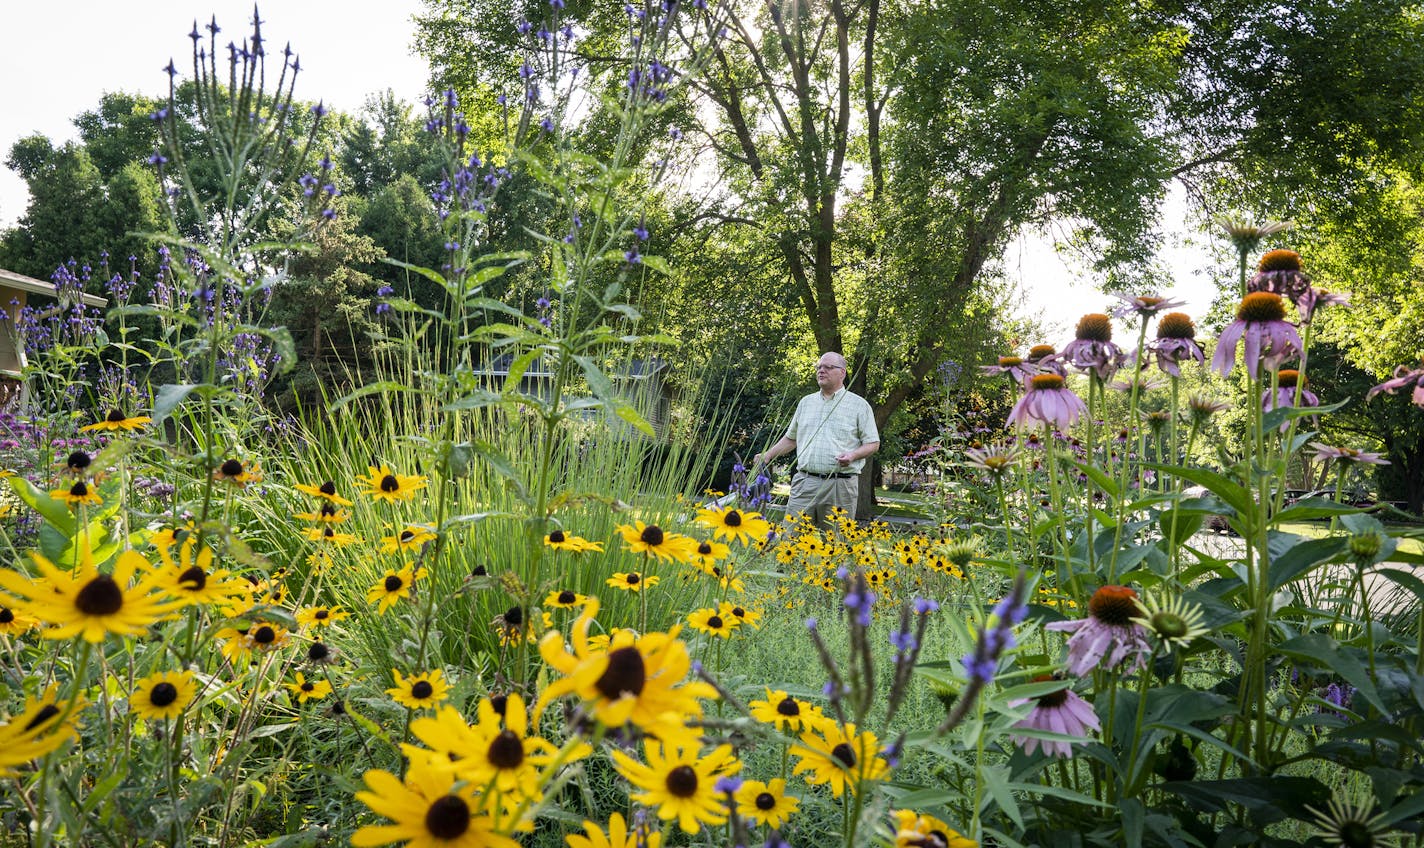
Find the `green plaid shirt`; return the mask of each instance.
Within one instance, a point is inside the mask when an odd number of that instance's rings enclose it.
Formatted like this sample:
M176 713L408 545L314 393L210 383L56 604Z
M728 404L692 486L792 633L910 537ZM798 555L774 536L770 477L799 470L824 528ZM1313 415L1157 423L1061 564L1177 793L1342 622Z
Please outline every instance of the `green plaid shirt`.
M799 403L785 436L796 443L798 470L814 474L859 473L865 464L864 458L842 466L835 460L836 456L880 439L871 406L865 399L842 388L827 400L819 391L803 397Z

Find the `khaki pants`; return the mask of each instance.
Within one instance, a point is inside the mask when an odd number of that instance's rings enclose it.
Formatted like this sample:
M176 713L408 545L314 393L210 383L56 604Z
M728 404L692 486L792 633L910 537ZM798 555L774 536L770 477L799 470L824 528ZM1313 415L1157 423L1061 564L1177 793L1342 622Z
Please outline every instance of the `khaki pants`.
M858 475L842 478L823 479L798 471L792 478L786 516L788 521L794 521L799 514L804 513L810 516L816 528L824 529L827 525L827 517L832 509L838 507L846 512L851 519L855 519L858 500Z

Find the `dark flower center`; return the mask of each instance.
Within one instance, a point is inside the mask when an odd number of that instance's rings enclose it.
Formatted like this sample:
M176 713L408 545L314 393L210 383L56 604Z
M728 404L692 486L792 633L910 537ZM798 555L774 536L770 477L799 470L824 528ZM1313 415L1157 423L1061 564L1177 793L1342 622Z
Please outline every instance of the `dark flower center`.
M255 643L260 644L272 644L276 639L277 635L275 629L267 625L262 625L256 629L252 636Z
M330 481L325 481L318 489L323 495L332 496L336 495L336 488L334 482Z
M122 608L124 599L122 590L114 579L108 575L101 574L90 580L77 594L74 602L77 609L86 616L106 616L115 614Z
M1089 611L1092 616L1105 624L1116 626L1128 626L1138 610L1134 602L1138 594L1130 588L1117 585L1105 585L1095 592L1089 602Z
M1302 270L1301 257L1297 252L1286 249L1279 249L1270 251L1263 255L1258 264L1258 271L1262 272L1279 271L1294 271L1298 272Z
M433 802L427 811L424 822L426 830L437 839L453 840L464 834L469 828L471 820L471 812L466 800L454 795L446 795Z
M187 569L179 576L178 581L179 585L192 591L198 591L205 588L207 576L206 572L200 567L195 565Z
M164 707L173 703L178 698L178 689L171 683L165 681L157 684L151 689L149 699L151 704L158 707Z
M517 606L507 610L503 616L506 625L517 626L523 623L524 619L522 608Z
M320 609L315 612L313 616L315 620L324 620L330 617L330 611L326 609Z
M730 510L725 513L723 520L726 526L735 527L742 525L742 517L738 511L734 510Z
M1045 344L1031 346L1028 354L1028 358L1035 361L1052 355L1056 352L1054 346Z
M309 660L315 662L319 662L327 658L330 654L330 648L324 643L319 641L313 643L309 648L307 654Z
M616 649L608 654L606 669L595 683L595 687L601 694L610 699L618 699L626 693L636 696L642 694L646 681L646 668L644 660L637 648L629 646Z
M39 727L52 718L60 713L60 709L54 704L45 704L25 726L24 730L29 731Z
M379 481L379 487L382 492L389 493L397 492L400 488L400 484L397 478L393 475L387 474ZM466 807L466 814L468 817L468 810ZM461 801L462 807L465 802Z
M641 534L640 538L642 542L650 546L656 547L664 542L664 534L660 527L656 525L649 525L644 528Z
M572 604L577 600L577 595L573 592L569 590L563 590L558 596L558 603L563 604Z
M220 465L220 470L223 475L229 477L235 477L243 474L243 467L240 461L233 459L228 459Z
M709 542L703 541L698 548L698 554L705 556L709 555L713 552Z
M733 615L738 618L743 618L747 615L744 609L740 607L734 607L731 611Z
M1012 367L1021 365L1023 360L1019 357L1015 356L1000 356L998 359L998 365L1002 367Z
M415 537L414 531L407 529L402 531L399 538L401 542L408 542Z
M767 811L774 809L776 805L776 800L773 795L767 792L762 792L757 795L754 802L756 807L760 810Z
M856 759L855 752L848 743L840 743L833 748L831 754L832 758L841 764L847 769L852 768L856 765Z
M384 584L385 591L393 593L400 590L404 584L403 579L396 575L389 575L384 579Z
M324 539L333 539L335 536L335 531L330 527L325 527L322 534Z
M315 683L312 681L303 681L299 688L304 692L312 692L315 688Z
M720 629L724 626L724 621L720 616L714 615L707 618L707 623L708 627L715 630Z
M522 743L518 736L513 732L506 729L496 736L489 746L487 756L490 763L498 769L514 769L521 765L524 760L525 755Z
M1033 390L1055 390L1064 388L1065 382L1062 376L1055 374L1038 374L1031 377L1031 386Z
M1172 312L1163 316L1159 322L1157 329L1157 338L1180 339L1195 339L1195 326L1193 321L1186 313L1178 312Z
M336 515L336 509L331 503L324 503L320 508L319 515L326 518L332 517Z
M1373 848L1377 843L1374 833L1367 823L1354 820L1339 823L1337 831L1337 837L1342 848Z
M1308 380L1295 369L1283 369L1278 372L1278 385L1282 388L1295 388L1297 385L1304 386L1308 384Z
M1110 342L1112 337L1112 328L1109 316L1102 313L1090 313L1083 315L1076 327L1075 338L1079 340L1087 340L1101 342Z
M483 565L478 565L471 571L471 576L477 577L488 576L488 569Z
M1069 690L1065 688L1040 696L1036 700L1038 705L1042 707L1053 708L1062 706L1067 700Z
M1275 321L1285 321L1285 311L1282 299L1279 295L1268 292L1253 292L1243 297L1236 314L1236 319L1240 321L1261 323Z
M425 680L419 680L414 683L411 688L411 693L414 698L423 700L429 698L433 693L433 687L431 683Z
M640 575L636 573L631 573L626 576L626 583L631 586L639 583L641 579Z
M127 417L123 411L115 408L110 410L106 417L106 421L112 423L116 423L124 421Z
M696 793L698 786L698 775L692 767L685 765L675 767L669 772L665 780L666 788L671 795L680 798L690 798Z
M74 484L70 490L70 495L77 498L83 498L88 496L89 492L87 485L83 481L79 481Z
M91 458L85 451L75 451L69 455L67 462L68 468L76 470L81 470L88 467L91 463Z
M497 694L490 697L490 703L495 712L501 716L505 716L508 700L508 696L503 694Z
M566 537L563 531L557 529L550 532L549 537L549 542L556 544L562 543L566 541Z
M6 607L0 607L0 624L8 624L13 622L16 617L13 611Z

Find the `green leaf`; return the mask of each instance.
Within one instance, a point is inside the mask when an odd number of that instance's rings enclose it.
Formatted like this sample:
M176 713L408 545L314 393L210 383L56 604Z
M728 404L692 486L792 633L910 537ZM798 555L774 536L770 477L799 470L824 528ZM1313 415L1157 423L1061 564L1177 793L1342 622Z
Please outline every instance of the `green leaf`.
M1303 541L1296 544L1279 556L1272 558L1268 573L1268 586L1273 591L1280 588L1306 574L1316 566L1331 559L1343 551L1348 542L1346 538L1337 536Z
M1275 516L1276 522L1288 522L1318 519L1345 515L1362 512L1360 509L1346 504L1339 504L1324 498L1306 498L1283 510Z
M160 386L156 394L151 414L152 424L156 429L179 407L194 390L198 388L197 384L166 384Z
M655 430L649 422L633 407L620 399L616 401L615 413L618 417L631 425L648 437L653 439L656 435Z
M354 401L367 396L378 394L384 394L388 392L409 392L415 390L401 382L388 380L368 384L338 399L332 406L333 411L339 410Z
M1368 671L1352 653L1343 649L1336 641L1321 633L1309 633L1289 640L1279 645L1278 651L1290 657L1323 666L1337 673L1363 696L1382 714L1389 714L1389 710L1383 703Z
M46 521L48 525L67 538L74 536L77 528L77 522L67 503L53 498L47 493L37 488L28 480L20 476L16 475L8 478L11 488L22 501L41 515Z
M1158 521L1163 537L1169 545L1174 546L1180 545L1196 534L1203 522L1203 516L1199 513L1187 513L1177 507L1160 514Z
M642 259L644 265L655 272L665 276L671 276L672 272L669 264L665 258L660 256L643 255Z
M1254 501L1246 488L1220 473L1201 468L1168 465L1153 463L1145 463L1149 467L1170 474L1204 487L1220 498L1240 514L1249 514L1254 506Z
M1348 401L1343 401L1325 406L1293 408L1295 407L1282 407L1274 409L1264 414L1262 421L1263 430L1267 433L1281 429L1289 420L1333 412L1344 406Z
M1119 490L1115 481L1094 464L1072 462L1070 464L1088 477L1097 487L1111 498L1118 498Z
M1023 827L1022 815L1010 785L1008 766L1001 764L983 766L981 772L983 785L989 796L1021 831Z
M413 272L444 287L447 286L447 281L444 275L439 272L432 269L420 266L386 257L383 261L388 264Z

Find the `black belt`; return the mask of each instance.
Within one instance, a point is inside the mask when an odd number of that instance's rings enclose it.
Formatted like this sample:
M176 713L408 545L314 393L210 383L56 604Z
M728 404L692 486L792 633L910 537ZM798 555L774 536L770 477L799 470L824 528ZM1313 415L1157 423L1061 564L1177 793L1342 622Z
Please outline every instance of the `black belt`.
M859 476L851 473L835 473L826 475L813 473L808 471L800 471L799 473L815 478L824 480L833 479L849 479Z

